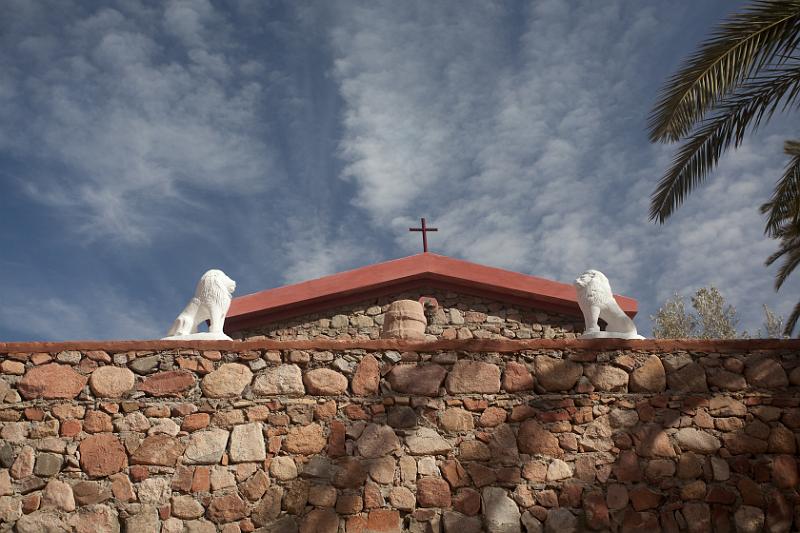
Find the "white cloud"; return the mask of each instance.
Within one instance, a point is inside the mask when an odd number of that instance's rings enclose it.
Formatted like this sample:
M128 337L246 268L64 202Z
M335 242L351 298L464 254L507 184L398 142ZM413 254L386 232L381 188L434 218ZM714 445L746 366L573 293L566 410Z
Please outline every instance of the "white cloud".
M20 176L33 198L62 209L67 221L88 240L111 238L130 243L149 243L154 235L182 233L182 218L192 214L198 202L206 203L208 194L231 196L256 193L283 179L272 149L263 140L268 127L259 118L264 109L264 91L259 79L243 74L233 79L230 72L239 69L240 60L229 54L225 18L206 1L169 2L162 10L136 10L131 2L124 7L135 14L105 8L84 17L63 20L64 32L55 36L17 35L20 45L0 54L2 62L14 63L13 54L20 54L19 61L34 61L15 84L1 93L19 113L3 120L8 127L34 108L36 119L17 132L16 151L31 160L44 155L50 169L33 176ZM158 20L186 46L180 49L153 28Z

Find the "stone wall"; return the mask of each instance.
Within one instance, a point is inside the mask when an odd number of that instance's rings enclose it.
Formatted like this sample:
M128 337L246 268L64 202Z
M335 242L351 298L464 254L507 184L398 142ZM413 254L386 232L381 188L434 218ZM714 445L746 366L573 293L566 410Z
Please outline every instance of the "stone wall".
M381 297L319 312L233 333L233 338L242 339L264 338L284 340L301 340L317 338L355 339L362 340L379 338L384 315L392 301L403 299L419 300L421 296L434 297L439 305L428 313L428 326L426 332L432 339L531 339L576 338L575 332L582 331L584 326L582 317L548 312L458 293L424 289Z
M0 531L261 532L412 532L727 531L794 531L800 529L797 456L800 431L800 343L793 341L664 342L654 341L472 341L413 343L397 341L330 342L195 342L185 347L166 342L0 345Z

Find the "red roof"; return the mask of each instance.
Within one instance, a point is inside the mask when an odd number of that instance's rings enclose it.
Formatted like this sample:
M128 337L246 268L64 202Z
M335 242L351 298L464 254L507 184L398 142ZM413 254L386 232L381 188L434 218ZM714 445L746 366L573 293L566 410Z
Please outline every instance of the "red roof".
M428 252L359 268L292 285L270 289L234 298L225 321L225 330L231 332L377 297L425 287L442 289L494 299L533 308L582 317L574 286L511 271L481 265ZM627 315L634 317L638 309L635 299L615 295L617 301Z

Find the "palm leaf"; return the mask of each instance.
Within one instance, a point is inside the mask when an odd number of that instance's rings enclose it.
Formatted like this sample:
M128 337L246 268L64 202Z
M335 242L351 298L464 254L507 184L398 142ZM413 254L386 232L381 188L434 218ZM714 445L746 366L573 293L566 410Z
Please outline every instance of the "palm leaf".
M768 214L765 233L772 237L779 237L780 231L784 224L791 222L797 223L800 216L800 141L786 141L784 145L784 152L792 157L791 158L781 178L777 184L769 201L761 206L761 214Z
M800 302L798 302L794 308L791 314L788 319L784 331L784 335L791 336L792 332L795 328L800 317Z
M800 263L800 225L794 219L778 228L777 237L780 238L780 245L778 250L769 256L766 262L767 267L774 264L777 260L783 258L783 262L776 274L775 283L775 289L779 290L787 278Z
M748 82L740 89L717 106L718 111L695 132L677 153L670 167L660 181L651 198L650 219L663 223L716 165L722 153L733 143L738 147L747 131L756 129L764 118L769 119L783 101L783 108L795 105L800 95L800 65L793 65L778 69L772 69Z
M781 64L797 46L800 39L800 0L763 0L755 2L746 12L730 16L675 75L671 77L649 119L650 141L678 141L690 131L695 123L703 118L705 113L732 91L745 79L767 64Z
M768 258L767 265L771 264L780 257L784 257L784 261L779 268L775 278L775 290L779 290L788 277L800 263L800 241L796 239L789 243L782 244L780 250Z

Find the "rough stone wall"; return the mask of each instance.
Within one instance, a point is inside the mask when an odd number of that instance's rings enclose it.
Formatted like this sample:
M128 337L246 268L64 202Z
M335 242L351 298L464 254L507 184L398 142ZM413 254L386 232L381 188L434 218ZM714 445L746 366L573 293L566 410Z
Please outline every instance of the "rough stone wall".
M533 339L576 338L575 332L584 330L581 316L571 316L527 308L484 298L432 289L428 290L422 289L373 299L275 323L234 333L233 337L239 339L264 338L286 340L299 340L319 338L354 339L379 339L385 313L392 301L403 299L419 300L422 296L435 297L439 307L428 314L428 326L426 332L432 339Z
M0 352L0 531L258 532L412 532L729 531L797 531L800 527L797 456L800 433L800 342L773 342L768 349L752 341L717 344L601 341L481 341L404 344L396 341L351 343L193 343L197 349L167 349L164 343L83 348L17 345Z

